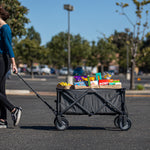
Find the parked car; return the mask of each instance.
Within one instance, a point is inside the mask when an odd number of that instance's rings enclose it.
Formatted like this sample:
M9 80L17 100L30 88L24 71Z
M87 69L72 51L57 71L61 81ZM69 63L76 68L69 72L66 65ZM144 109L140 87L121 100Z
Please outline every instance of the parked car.
M111 75L115 75L115 74L114 70L110 70L107 72Z
M27 69L27 70L31 75L31 72L33 72L33 74L41 75L40 74L40 67L38 66L32 66L32 67ZM31 70L32 70L33 71L31 71Z
M139 75L143 75L143 71L139 71L138 74Z
M68 73L67 67L64 67L59 70L59 75L67 75Z
M68 68L66 67L64 67L59 70L59 75L68 75ZM70 73L72 76L73 72L73 71L70 67Z
M73 75L76 76L74 75L78 76L82 76L85 75L85 71L81 68L83 67L78 67L74 69Z
M56 74L56 72L54 68L50 68L50 73L52 74Z
M45 75L43 74L48 74L49 76L51 69L47 66L49 65L40 65L40 74Z
M27 73L27 68L25 67L19 67L18 70L19 73Z

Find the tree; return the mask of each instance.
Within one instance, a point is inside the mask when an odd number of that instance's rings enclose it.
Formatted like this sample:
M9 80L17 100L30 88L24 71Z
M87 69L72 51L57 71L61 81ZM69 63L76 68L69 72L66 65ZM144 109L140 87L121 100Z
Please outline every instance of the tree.
M7 22L10 26L12 31L12 36L15 37L19 36L20 37L26 34L25 24L29 23L29 19L25 16L28 14L28 9L26 7L22 6L20 2L17 0L1 0L1 2L0 2L3 6L9 13L10 14L10 18L7 21Z
M129 56L132 54L128 53L128 49L130 48L130 44L132 39L132 35L124 32L119 32L115 31L113 35L112 34L113 40L112 42L116 45L117 49L116 47L115 52L119 54L118 62L119 66L119 70L121 70L118 72L126 72L128 71L127 68L128 70L127 66L128 64L127 59L131 57Z
M37 42L38 41L28 39L27 37L26 39L22 40L17 44L16 45L17 56L21 63L25 63L26 64L31 68L32 77L33 79L33 75L32 68L34 62L38 62L40 58L40 52L41 48Z
M116 55L115 51L116 47L112 42L112 37L108 37L110 38L102 38L98 41L97 46L97 51L96 55L97 53L97 58L101 64L101 71L103 74L104 70L104 66L109 66L109 65L112 61L112 60L116 59Z
M34 40L38 42L40 45L41 43L41 38L39 33L35 31L34 27L32 25L29 29L28 27L27 34L27 36L25 36L31 40Z
M92 66L92 68L96 66L99 62L99 60L97 58L97 46L95 42L96 41L92 41L92 44L90 54L88 56L87 61L87 65Z
M15 53L19 60L20 61L22 61L22 63L26 63L30 68L31 66L32 78L33 76L32 67L34 62L43 63L41 64L46 63L46 64L50 62L48 58L49 52L44 46L40 46L41 38L39 33L35 31L34 27L33 26L26 31L28 31L26 36L24 40L21 40L21 41L17 43L16 41L15 44Z
M140 42L144 39L145 31L147 29L148 25L148 10L145 11L146 15L146 20L142 25L142 15L144 10L144 6L148 5L149 3L150 5L150 0L144 0L140 2L136 0L132 0L134 5L136 6L136 12L135 10L136 17L136 21L134 24L132 21L128 16L127 13L124 12L124 9L130 5L127 3L122 3L124 2L118 3L115 4L121 8L121 14L124 15L131 24L133 27L133 34L131 52L131 76L130 89L134 89L135 88L134 79L135 62L138 48ZM141 31L141 27L143 24L142 32ZM141 34L142 33L142 36L140 36Z
M40 64L45 64L49 65L53 63L52 62L51 54L48 48L43 47L45 46L40 46L39 55L39 59L38 59Z
M39 52L40 54L39 49L40 51L39 44L38 45L37 41L28 39L27 37L26 39L22 40L17 44L16 45L16 50L18 53L17 52L18 56L18 59L19 57L21 62L22 60L22 63L26 63L30 68L32 66L34 62L36 62L39 58Z
M56 67L61 68L63 66L67 66L68 55L67 50L68 34L63 32L60 32L59 34L53 37L52 36L52 40L46 44L46 48L49 48L50 53L51 57L52 65L53 63ZM77 66L82 64L84 60L86 60L88 57L90 50L90 45L88 41L83 39L79 34L77 35L70 35L71 54L71 65L74 69Z
M86 65L87 59L90 53L90 43L86 40L82 38L78 33L77 35L73 36L71 42L71 63L73 68L75 68L75 67L83 65L83 64Z
M48 48L51 56L51 61L54 66L54 67L61 68L63 66L67 66L67 37L68 37L67 33L61 32L57 35L53 36L51 41L46 44L46 48ZM72 39L72 36L71 37Z
M148 36L146 40L142 42L142 43L139 50L137 56L137 60L136 58L137 62L137 63L141 71L144 71L146 73L150 72L150 58L149 60L150 56L150 36Z

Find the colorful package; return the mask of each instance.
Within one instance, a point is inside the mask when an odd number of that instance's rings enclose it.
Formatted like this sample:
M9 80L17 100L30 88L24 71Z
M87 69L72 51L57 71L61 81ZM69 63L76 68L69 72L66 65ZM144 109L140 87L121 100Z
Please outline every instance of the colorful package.
M88 82L86 81L83 81L79 82L74 82L74 86L88 86Z
M108 85L109 83L107 79L101 79L103 80L99 80L99 85Z
M87 76L74 76L74 77L77 83L78 82L83 81L83 78L87 78Z
M95 81L90 81L91 86L95 86L98 85L98 81L97 80Z

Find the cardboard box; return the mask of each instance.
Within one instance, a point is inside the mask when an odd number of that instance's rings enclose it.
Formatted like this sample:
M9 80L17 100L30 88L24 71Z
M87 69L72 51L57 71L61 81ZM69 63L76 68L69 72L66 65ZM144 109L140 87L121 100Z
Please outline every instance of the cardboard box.
M122 88L122 85L99 85L99 88L107 88L114 89L118 89Z

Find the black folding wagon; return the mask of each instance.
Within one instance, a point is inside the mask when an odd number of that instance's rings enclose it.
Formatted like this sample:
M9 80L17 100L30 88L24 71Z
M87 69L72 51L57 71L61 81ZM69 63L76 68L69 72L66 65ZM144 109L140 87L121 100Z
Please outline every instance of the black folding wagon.
M68 128L69 127L69 123L67 119L66 119L64 115L90 115L88 116L97 115L116 115L115 119L114 120L114 125L122 130L127 130L131 128L131 122L129 118L128 117L127 109L125 105L125 88L117 89L103 89L99 88L95 89L94 88L82 89L61 89L57 88L56 91L57 91L56 108L56 117L54 121L55 127L59 130L64 130Z
M54 123L57 129L60 130L64 130L68 128L69 127L69 123L67 119L66 119L64 115L90 115L88 116L97 115L116 115L115 119L114 120L114 125L124 131L130 129L131 127L131 122L129 118L128 119L128 114L127 109L125 105L125 88L115 89L90 88L80 89L64 89L56 88L57 95L56 104L56 109L55 109L48 104L27 82L17 73L18 77L31 89L42 102L46 104L49 108L55 115Z

